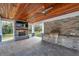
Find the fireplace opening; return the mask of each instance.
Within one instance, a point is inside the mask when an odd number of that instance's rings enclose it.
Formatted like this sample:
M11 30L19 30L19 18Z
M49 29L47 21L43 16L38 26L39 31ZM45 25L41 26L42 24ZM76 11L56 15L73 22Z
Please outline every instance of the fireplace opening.
M21 29L18 33L18 36L25 36L26 35L26 31L22 30Z

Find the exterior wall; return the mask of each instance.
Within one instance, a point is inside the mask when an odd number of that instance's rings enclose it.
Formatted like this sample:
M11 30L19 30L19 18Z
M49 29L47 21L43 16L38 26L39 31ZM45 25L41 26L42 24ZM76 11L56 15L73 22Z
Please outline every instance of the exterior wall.
M56 21L49 22L45 23L45 33L43 37L43 40L53 44L57 44L68 48L79 50L79 16L77 16L75 17L69 18ZM60 30L60 33L56 33L58 32L54 33L53 34L54 31L53 30L55 29ZM57 29L58 28L60 29Z
M61 34L68 34L66 35L74 34L79 36L79 16L74 17L65 19L59 20L48 22L45 23L45 33L51 33L53 29L54 30L55 29L60 30Z

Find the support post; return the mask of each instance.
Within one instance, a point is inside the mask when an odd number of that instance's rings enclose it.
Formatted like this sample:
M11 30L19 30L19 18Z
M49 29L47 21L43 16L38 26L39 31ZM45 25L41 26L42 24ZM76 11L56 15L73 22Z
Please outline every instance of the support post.
M14 19L12 26L13 24L13 33L14 41L16 41L15 35L16 37L15 32L15 24L16 24Z
M2 40L2 25L1 16L0 19L0 43Z
M41 35L43 41L44 31L44 21L42 24L42 30Z
M35 36L35 25L32 25L32 36Z

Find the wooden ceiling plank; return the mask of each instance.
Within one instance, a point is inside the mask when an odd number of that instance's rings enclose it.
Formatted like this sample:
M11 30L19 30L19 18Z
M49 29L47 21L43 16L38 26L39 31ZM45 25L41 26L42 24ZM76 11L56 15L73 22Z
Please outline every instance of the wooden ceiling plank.
M44 4L38 3L40 4L36 3L35 4L31 3L33 4L29 3L30 4L26 3L28 4L24 3L13 3L15 4L11 3L7 4L8 3L0 3L0 16L5 17L3 18L16 19L20 19L24 21L27 21L32 23L40 21L45 20L49 18L55 17L61 15L69 13L76 11L79 11L79 3L42 3ZM43 14L41 13L43 9L44 11L46 8L50 8L48 7L53 7L53 9L49 11L45 14Z
M79 4L78 5L74 5L74 6L70 5L70 7L68 6L68 7L63 7L61 12L60 12L61 9L60 10L52 11L53 13L50 13L47 16L50 16L52 14L52 17L55 16L58 14L58 15L63 13L69 9L66 9L66 8L70 8L70 11L73 11L71 10L72 8L74 9L79 7ZM35 18L35 20L32 21L33 22L33 21L36 22L45 19L46 19L45 16L40 16L40 17ZM47 17L47 18L50 18L50 17ZM75 8L73 8L73 7L75 7ZM60 13L58 13L59 11ZM63 8L65 8L63 9ZM72 7L71 6L72 6ZM71 8L70 7L71 7ZM30 22L31 22L31 21Z

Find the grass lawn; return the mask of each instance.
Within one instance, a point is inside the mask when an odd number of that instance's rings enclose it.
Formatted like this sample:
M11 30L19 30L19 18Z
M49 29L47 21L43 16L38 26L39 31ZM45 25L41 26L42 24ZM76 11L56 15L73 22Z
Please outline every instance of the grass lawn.
M35 34L35 36L40 37L41 35L39 31L36 31Z
M3 34L2 42L3 41L12 40L13 38L13 34Z

